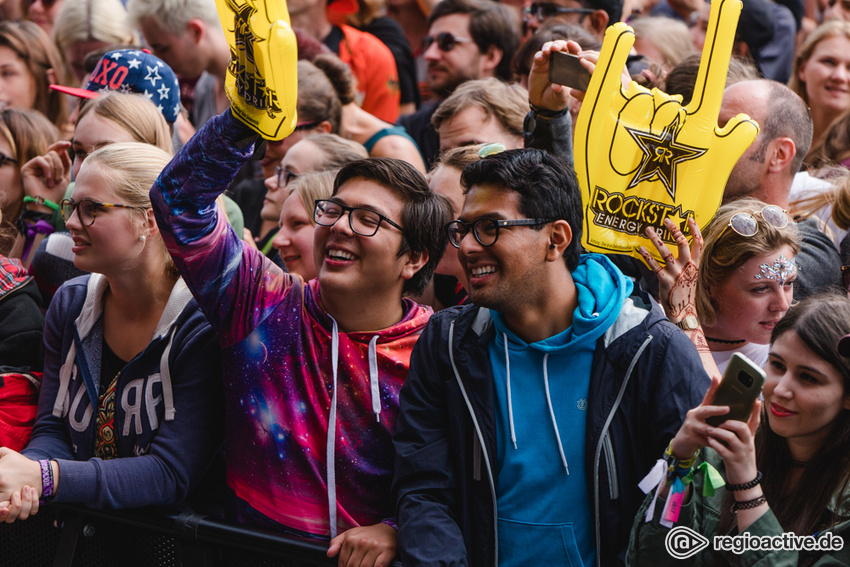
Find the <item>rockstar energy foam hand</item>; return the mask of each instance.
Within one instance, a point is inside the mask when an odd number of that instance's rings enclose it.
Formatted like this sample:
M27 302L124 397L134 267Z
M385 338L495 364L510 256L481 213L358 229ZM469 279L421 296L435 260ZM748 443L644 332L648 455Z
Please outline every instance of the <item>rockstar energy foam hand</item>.
M296 108L297 86L297 49L295 35L291 28L285 0L216 0L218 13L231 51L225 86L226 93L231 103L231 113L268 140L281 140L292 132L297 122Z
M720 129L717 123L737 22L742 6L741 0L713 0L710 21L692 101L683 108L679 94L672 96L653 88L652 92L632 81L625 91L621 85L620 77L634 40L633 30L624 23L613 24L606 32L600 56L578 116L575 135L575 167L581 188L585 214L582 244L590 251L627 254L641 258L635 249L642 244L656 256L658 251L645 236L645 227L652 226L667 243L674 243L662 222L669 216L690 239L687 217L693 216L701 228L706 225L719 207L726 181L734 165L758 134L758 125L745 115L738 115Z

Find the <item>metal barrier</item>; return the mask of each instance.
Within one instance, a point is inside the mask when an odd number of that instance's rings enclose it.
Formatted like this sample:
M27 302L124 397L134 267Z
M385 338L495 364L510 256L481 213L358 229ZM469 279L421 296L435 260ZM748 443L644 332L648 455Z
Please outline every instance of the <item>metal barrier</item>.
M0 566L5 567L136 567L241 567L316 567L337 565L337 560L326 557L326 545L226 523L192 512L171 512L160 509L143 509L119 511L103 510L54 503L42 507L37 515L30 519L9 524L0 524Z

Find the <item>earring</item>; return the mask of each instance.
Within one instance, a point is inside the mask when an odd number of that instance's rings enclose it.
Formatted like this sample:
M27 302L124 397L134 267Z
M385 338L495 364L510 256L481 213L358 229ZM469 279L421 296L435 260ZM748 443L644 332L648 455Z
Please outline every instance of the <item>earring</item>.
M143 243L146 239L148 237L145 235L141 235L140 238L140 239Z
M557 247L552 243L550 243L549 247L550 251L551 249L555 249Z

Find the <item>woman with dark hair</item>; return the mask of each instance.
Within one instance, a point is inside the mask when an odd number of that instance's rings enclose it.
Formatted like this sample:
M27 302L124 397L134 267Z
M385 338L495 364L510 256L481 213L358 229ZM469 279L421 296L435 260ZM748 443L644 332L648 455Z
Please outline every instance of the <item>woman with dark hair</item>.
M664 549L668 529L661 524L663 514L669 523L686 526L708 538L731 533L781 537L784 532L792 532L798 536L816 536L820 545L826 532L846 538L850 533L850 359L845 357L850 323L850 300L837 296L814 296L795 305L773 329L762 403L757 403L748 422L729 420L718 426L708 425L709 418L729 413L729 407L710 405L718 383L713 383L701 405L691 410L664 455L669 464L667 478L657 494L659 502L669 497L670 483L685 484L680 514L665 515L666 505L659 504L651 490L634 524L628 558L631 565L647 565L669 556ZM794 550L775 544L736 552L713 549L711 545L691 558L692 565L758 564L806 565L847 564L850 554L847 549ZM708 474L692 474L694 470L705 469L701 463L706 461L720 472L727 482L712 495L705 491Z

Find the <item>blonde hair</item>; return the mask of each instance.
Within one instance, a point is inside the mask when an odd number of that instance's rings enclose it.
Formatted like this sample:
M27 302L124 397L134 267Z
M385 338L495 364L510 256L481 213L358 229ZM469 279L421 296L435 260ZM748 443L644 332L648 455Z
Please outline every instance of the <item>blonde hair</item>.
M161 172L172 158L171 154L160 148L146 143L127 142L110 144L95 151L88 156L83 165L83 170L98 166L101 177L105 180L121 203L145 209L151 208L150 189ZM158 234L146 242L148 246L160 247L164 265L166 277L175 280L180 276L176 267L162 240L161 236Z
M311 224L315 225L313 213L316 200L327 199L331 197L333 193L333 185L338 169L333 169L301 176L292 181L289 186L290 190L290 194L297 192L307 213Z
M153 18L163 30L182 37L186 33L185 29L191 19L198 19L214 29L221 30L221 26L215 0L129 0L127 7L131 24L138 27L142 19L149 16Z
M139 43L137 36L128 23L126 9L120 0L73 0L63 4L56 17L52 33L52 39L67 65L65 53L72 43L80 41L98 41L110 45L131 45Z
M808 218L815 215L825 207L831 207L831 217L836 226L844 230L850 229L850 172L843 167L832 167L818 170L814 176L829 182L833 185L827 190L815 192L792 202L789 207L794 218Z
M695 51L693 45L688 27L684 22L665 17L643 17L630 22L635 34L636 38L648 41L661 53L662 61L657 62L662 65L665 72L669 72L673 68L687 56Z
M369 157L367 150L360 143L343 138L335 134L317 134L305 139L310 143L316 146L324 155L318 168L323 170L330 169L338 169L348 163Z
M716 304L722 300L711 295L723 284L731 274L753 257L766 254L786 245L790 246L795 256L799 253L801 245L796 226L790 219L788 225L781 229L777 228L765 221L760 213L767 204L752 198L743 198L720 207L716 214L703 231L704 245L700 262L696 296L696 304L699 320L705 326L713 326L717 323ZM742 236L729 227L732 217L739 213L751 213L756 220L758 227L756 234L750 237Z
M93 112L102 117L115 123L132 136L136 142L150 144L172 154L173 150L172 138L169 125L162 114L149 99L142 95L111 91L85 102L79 114L78 122L89 113Z
M798 50L794 60L791 77L787 86L804 100L808 104L808 99L806 91L806 84L799 79L799 73L801 68L811 57L818 44L824 40L837 36L843 36L850 40L850 22L842 20L830 20L820 25L806 37L806 39Z

